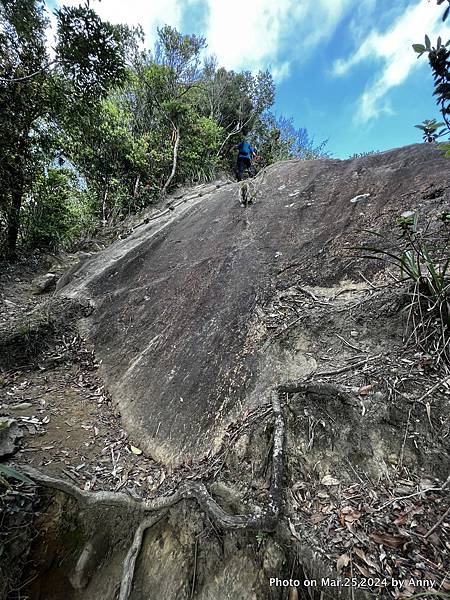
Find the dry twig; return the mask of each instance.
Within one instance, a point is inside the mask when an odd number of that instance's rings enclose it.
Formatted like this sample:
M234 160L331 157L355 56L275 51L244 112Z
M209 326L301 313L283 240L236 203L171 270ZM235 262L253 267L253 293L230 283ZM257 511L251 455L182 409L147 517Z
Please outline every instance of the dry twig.
M443 522L449 513L450 511L450 507L449 507L442 516L430 530L425 534L424 538L427 539Z

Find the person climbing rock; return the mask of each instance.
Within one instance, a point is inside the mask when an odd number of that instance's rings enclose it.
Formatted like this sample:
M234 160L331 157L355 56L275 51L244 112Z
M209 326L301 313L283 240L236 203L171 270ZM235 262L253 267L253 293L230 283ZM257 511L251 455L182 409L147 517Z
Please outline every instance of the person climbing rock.
M255 149L245 140L236 146L238 152L236 174L238 181L242 180L243 173L245 169L250 169L252 164L252 159L256 154Z

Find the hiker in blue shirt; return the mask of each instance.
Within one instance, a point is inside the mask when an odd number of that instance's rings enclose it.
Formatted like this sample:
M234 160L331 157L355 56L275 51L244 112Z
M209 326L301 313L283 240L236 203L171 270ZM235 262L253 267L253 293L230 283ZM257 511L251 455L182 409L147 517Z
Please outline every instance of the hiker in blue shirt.
M238 181L242 180L243 173L245 169L251 169L251 161L256 152L246 140L245 140L236 146L238 152L236 173Z

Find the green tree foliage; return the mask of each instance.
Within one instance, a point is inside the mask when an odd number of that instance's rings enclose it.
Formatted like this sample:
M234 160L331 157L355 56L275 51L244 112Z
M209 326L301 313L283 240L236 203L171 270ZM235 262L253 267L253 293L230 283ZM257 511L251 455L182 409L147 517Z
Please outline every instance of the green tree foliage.
M41 0L2 0L0 7L0 125L1 137L0 148L2 157L0 175L2 181L1 208L7 231L6 250L10 256L14 255L19 232L22 201L42 171L44 157L48 160L51 127L64 120L63 115L78 112L78 120L83 112L82 99L87 104L106 95L109 86L119 83L125 75L126 44L131 36L129 30L102 22L88 5L74 9L62 8L56 12L58 35L55 58L51 62L47 54L45 5Z
M328 157L329 155L325 149L327 140L317 144L310 138L306 128L297 129L294 124L292 118L278 117L267 111L260 120L255 130L252 140L258 152L264 159L267 164L282 160L297 158L305 160Z
M121 218L144 207L177 185L212 180L221 169L234 170L237 143L247 136L257 146L266 163L291 157L311 158L325 155L324 143L316 146L304 129L296 130L292 121L272 116L269 110L274 101L275 87L270 72L234 72L218 67L215 57L204 59L205 39L195 35L185 35L170 26L160 27L154 51L141 51L142 31L103 22L87 2L77 7L64 6L56 10L56 42L52 57L48 57L47 16L44 0L0 0L0 250L13 257L18 243L23 247L66 247L87 227Z
M4 0L0 7L0 127L1 134L0 143L1 163L0 161L1 193L0 205L7 228L7 245L10 253L14 253L19 227L19 215L23 196L34 176L38 159L36 148L36 136L34 125L37 119L44 114L49 91L45 70L48 59L45 44L45 30L46 22L42 4L31 0Z
M446 129L439 131L438 130L445 126L445 122L438 122L434 119L430 120L426 119L420 124L415 125L415 127L421 129L424 141L430 143L435 141L442 135L446 133Z
M23 246L31 248L38 247L53 250L67 247L75 237L81 236L92 224L92 216L89 209L89 204L85 202L83 191L78 188L75 173L70 170L58 168L49 168L46 172L40 173L34 182L30 191L25 198L21 208L21 232L23 239Z
M429 38L426 34L425 39L425 44L414 44L413 48L420 58L423 54L428 54L428 59L433 73L434 85L434 90L433 95L435 95L443 118L449 132L450 130L450 40L444 45L440 37L437 39L436 46L432 46Z
M436 96L436 101L439 106L447 132L450 133L450 39L444 45L440 36L438 38L435 46L431 46L431 41L428 35L425 35L424 44L413 44L413 48L420 58L423 54L427 55L432 72L434 81L434 90L433 95ZM436 131L442 124L430 131L429 128L436 124L436 120L425 120L422 125L415 125L424 131L424 141L433 141L445 133L445 130L436 135ZM445 21L450 12L450 4L450 0L436 0L438 5L440 5L447 1L449 5L445 10L442 19ZM450 156L450 145L446 145L447 155Z
M231 149L244 137L258 128L265 113L273 105L275 94L275 89L272 77L268 71L260 72L253 76L250 72L236 73L222 68L215 70L215 59L209 59L205 66L205 80L200 99L205 115L214 120L222 127L224 134L219 150L219 155L227 155Z
M121 106L116 97L112 96L96 104L81 122L72 124L64 133L64 155L82 175L93 194L93 210L104 223L112 217L138 208L133 196L134 180L145 172L147 143L145 136L137 137L132 135L130 114Z
M184 35L180 33L174 28L167 25L158 30L158 39L155 50L155 63L165 67L168 75L167 81L171 88L171 95L178 98L201 79L200 64L200 53L206 46L206 42L205 38L194 35Z
M103 22L89 5L74 7L62 7L57 13L57 40L56 50L58 70L72 85L72 90L81 100L94 101L101 97L105 96L111 87L122 82L125 76L126 69L127 47L133 39L133 33L126 27L113 25L107 22Z

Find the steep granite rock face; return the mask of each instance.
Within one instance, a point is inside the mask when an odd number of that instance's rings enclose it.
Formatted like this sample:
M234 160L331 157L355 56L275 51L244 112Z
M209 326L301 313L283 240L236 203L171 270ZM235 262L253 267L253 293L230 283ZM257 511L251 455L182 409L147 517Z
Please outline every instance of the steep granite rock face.
M102 374L134 443L164 462L176 464L186 459L198 459L217 445L228 423L243 413L250 404L265 401L269 387L312 369L305 357L284 366L266 345L267 331L258 317L259 310L278 290L293 280L324 287L345 279L360 279L357 270L370 274L378 265L353 258L347 248L361 241L360 230L371 227L385 232L404 209L428 209L427 198L449 199L449 163L433 144L412 146L353 160L289 161L273 165L251 182L256 202L245 210L238 203L239 184L230 184L191 199L160 218L136 228L130 236L84 262L57 294L94 305L94 310L84 328L102 362Z

